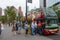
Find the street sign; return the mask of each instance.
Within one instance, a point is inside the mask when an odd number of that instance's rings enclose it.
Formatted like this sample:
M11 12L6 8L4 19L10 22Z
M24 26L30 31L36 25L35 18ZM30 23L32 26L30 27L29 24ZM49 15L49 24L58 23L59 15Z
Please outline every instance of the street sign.
M28 3L32 3L32 0L28 0Z

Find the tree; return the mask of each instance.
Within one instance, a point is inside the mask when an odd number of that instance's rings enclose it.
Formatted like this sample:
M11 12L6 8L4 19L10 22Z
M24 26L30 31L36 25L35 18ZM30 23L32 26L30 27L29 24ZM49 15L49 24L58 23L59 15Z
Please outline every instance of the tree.
M2 23L6 23L6 17L4 16L0 16L0 21L2 21Z
M16 8L13 6L7 6L7 9L6 7L4 12L8 22L11 22L15 20L16 14Z

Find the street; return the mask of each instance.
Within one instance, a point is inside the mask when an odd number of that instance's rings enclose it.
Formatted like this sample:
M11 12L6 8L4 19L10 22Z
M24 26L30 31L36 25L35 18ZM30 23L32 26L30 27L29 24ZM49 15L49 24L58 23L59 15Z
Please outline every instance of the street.
M12 27L9 27L8 25L8 28L5 24L4 26L4 30L2 31L2 35L0 36L0 40L60 40L60 30L58 34L45 36L41 35L36 35L34 36L28 35L26 37L24 29L21 30L21 34L19 35L16 34L15 36L12 31Z

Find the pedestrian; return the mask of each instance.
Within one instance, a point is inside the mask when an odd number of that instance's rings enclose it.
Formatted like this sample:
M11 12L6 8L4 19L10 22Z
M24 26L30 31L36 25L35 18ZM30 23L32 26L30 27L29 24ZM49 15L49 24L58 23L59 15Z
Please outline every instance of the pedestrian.
M38 34L42 34L42 23L43 22L39 21L38 20L37 29Z
M17 22L16 20L16 33L18 33L18 29Z
M35 25L34 21L32 21L31 26L31 35L35 35Z
M23 24L23 29L24 27L25 29L27 22L26 20Z
M22 22L19 22L19 20L17 24L18 28L18 33L19 35L22 27Z
M14 34L15 36L16 34L16 24L17 23L13 22L13 26L12 31Z
M25 24L26 35L29 34L31 34L31 31L30 24L28 23Z
M37 32L37 22L35 20L35 36Z
M42 25L42 34L44 34L45 24L45 22L43 22Z
M25 26L26 33L24 34L28 34L28 25L26 21Z
M28 34L31 34L31 28L29 22L27 26L28 28Z

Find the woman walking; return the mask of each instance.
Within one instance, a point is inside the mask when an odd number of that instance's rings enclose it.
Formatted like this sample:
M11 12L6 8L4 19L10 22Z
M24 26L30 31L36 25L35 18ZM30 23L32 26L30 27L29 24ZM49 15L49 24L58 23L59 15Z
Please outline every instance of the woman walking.
M14 21L13 24L12 32L16 35L16 23Z
M19 22L19 20L17 24L18 30L18 34L22 33L20 32L22 27L22 22Z

